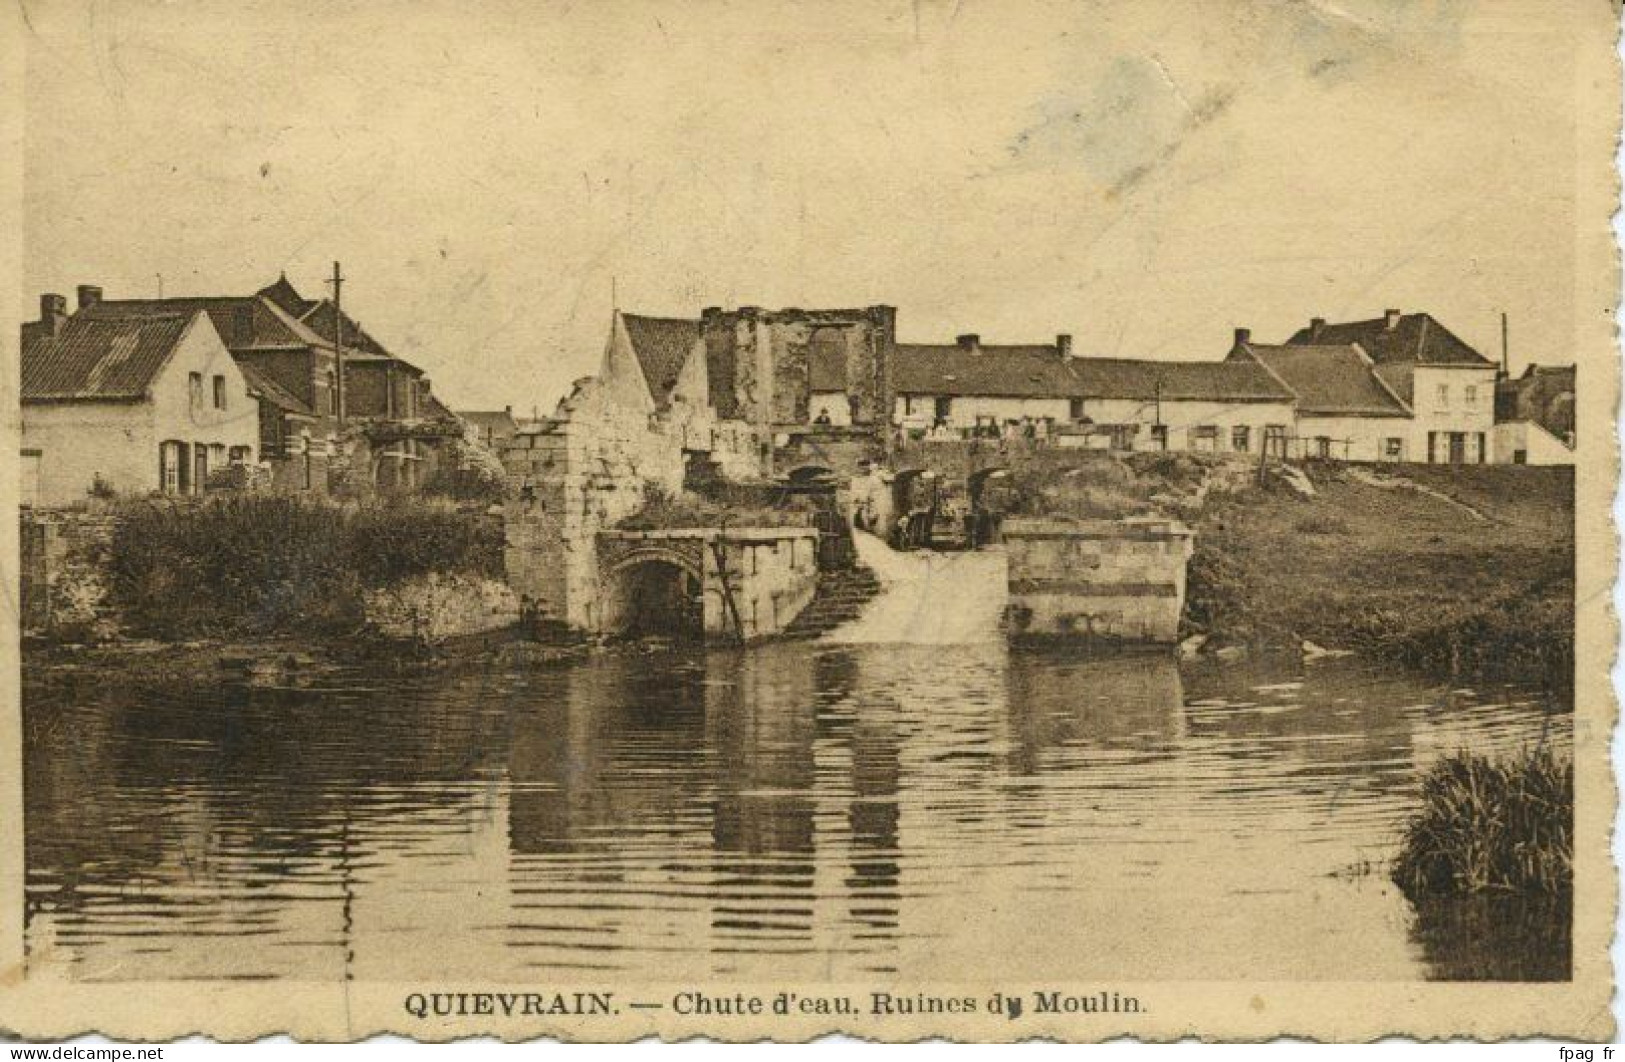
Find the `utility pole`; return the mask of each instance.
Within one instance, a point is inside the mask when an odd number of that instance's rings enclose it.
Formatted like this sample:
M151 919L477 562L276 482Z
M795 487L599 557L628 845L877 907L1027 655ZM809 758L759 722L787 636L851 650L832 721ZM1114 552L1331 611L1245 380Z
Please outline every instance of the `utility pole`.
M343 319L341 297L341 291L344 280L339 261L334 261L333 266L333 274L329 282L333 287L335 374L335 408L338 427L342 429L345 423L345 371L343 341Z
M1154 423L1159 429L1163 426L1161 404L1162 400L1163 380L1160 372L1154 382ZM1163 427L1161 443L1161 449L1165 451L1169 448L1166 431Z
M1508 323L1508 315L1503 311L1501 315L1502 350L1501 366L1503 378L1510 379Z

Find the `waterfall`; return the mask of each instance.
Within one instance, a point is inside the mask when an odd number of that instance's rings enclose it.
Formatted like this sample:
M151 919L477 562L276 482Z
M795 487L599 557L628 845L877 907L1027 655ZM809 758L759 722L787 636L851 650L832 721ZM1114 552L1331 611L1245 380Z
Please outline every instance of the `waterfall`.
M947 553L927 551L897 552L873 535L857 531L855 538L859 560L873 571L881 584L880 592L854 620L825 634L823 641L847 644L909 644L942 645L984 644L1004 641L1000 623L1008 595L1005 554L1000 549Z

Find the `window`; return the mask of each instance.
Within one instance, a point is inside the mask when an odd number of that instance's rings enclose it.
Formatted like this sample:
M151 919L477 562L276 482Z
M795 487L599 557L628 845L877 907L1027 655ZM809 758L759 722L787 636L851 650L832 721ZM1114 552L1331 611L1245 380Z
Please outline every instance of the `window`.
M1211 425L1205 425L1192 428L1190 446L1192 450L1202 452L1213 452L1217 451L1218 427Z
M1250 427L1245 425L1237 425L1232 428L1231 437L1232 449L1237 452L1248 452L1250 448Z
M177 494L182 492L186 457L183 451L183 444L176 441L165 441L160 448L160 463L161 491L166 494Z
M336 373L329 370L326 374L327 400L327 412L331 415L337 415L338 407L337 378Z
M1151 445L1154 450L1166 450L1168 446L1168 429L1166 424L1153 424L1150 430Z
M200 409L203 403L203 378L201 373L193 372L188 374L189 401L191 407L194 411Z
M1449 385L1441 383L1436 388L1436 408L1442 410L1449 409Z
M251 452L251 448L247 446L239 446L230 447L228 460L230 465L239 466L248 463Z
M1314 445L1314 455L1319 458L1331 458L1331 441L1330 437L1322 436L1318 436L1313 439Z
M1388 437L1383 440L1383 455L1385 460L1394 461L1401 461L1403 457L1403 439L1398 437Z
M1084 419L1084 399L1074 397L1069 400L1069 418L1074 421L1080 421Z
M1478 391L1476 385L1466 385L1463 392L1464 400L1464 405L1468 407L1475 407L1477 403Z
M227 408L227 399L226 380L223 375L215 375L212 380L214 409L223 410Z

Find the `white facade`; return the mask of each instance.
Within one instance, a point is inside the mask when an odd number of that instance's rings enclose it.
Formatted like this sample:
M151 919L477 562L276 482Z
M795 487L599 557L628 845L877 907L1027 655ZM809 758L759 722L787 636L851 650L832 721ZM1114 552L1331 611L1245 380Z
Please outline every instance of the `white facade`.
M196 492L211 473L232 463L252 464L258 439L258 409L238 368L205 314L199 313L191 322L143 399L122 401L102 400L27 402L22 405L22 453L37 486L35 504L47 506L82 503L97 482L116 493L138 495L167 490Z
M1059 424L1071 421L1072 401L1067 397L965 396L900 395L895 400L894 422L907 428L929 430L942 418L946 427L955 431L992 427L1000 428L1013 421L1018 423L1048 421Z
M1097 426L1138 425L1140 429L1134 433L1131 448L1138 451L1168 450L1226 453L1258 453L1267 435L1290 436L1294 419L1292 404L1285 401L1225 402L1175 399L1151 400L1121 399L1084 399L1082 413ZM1159 423L1166 431L1156 431Z
M1451 365L1447 366L1418 366L1414 372L1408 461L1437 463L1485 463L1492 459L1490 436L1494 428L1494 410L1496 371L1493 366Z
M1575 451L1539 424L1532 421L1512 421L1494 425L1492 433L1492 460L1497 464L1574 465Z
M1419 460L1414 449L1411 419L1403 416L1324 416L1302 415L1297 420L1289 455L1307 458L1321 457L1362 462L1403 462Z

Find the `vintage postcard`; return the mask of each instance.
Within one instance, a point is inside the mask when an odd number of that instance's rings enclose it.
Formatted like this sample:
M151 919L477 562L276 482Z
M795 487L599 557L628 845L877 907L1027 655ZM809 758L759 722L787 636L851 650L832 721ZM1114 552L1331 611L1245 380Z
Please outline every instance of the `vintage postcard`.
M0 16L8 417L15 459L0 462L11 585L0 767L0 1030L12 1037L411 1039L949 1039L1612 1038L1614 570L1617 254L1620 8L1608 0L914 0L910 2L391 0L19 0Z

